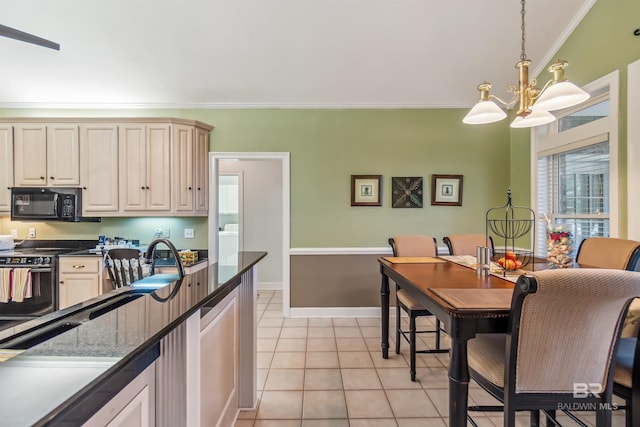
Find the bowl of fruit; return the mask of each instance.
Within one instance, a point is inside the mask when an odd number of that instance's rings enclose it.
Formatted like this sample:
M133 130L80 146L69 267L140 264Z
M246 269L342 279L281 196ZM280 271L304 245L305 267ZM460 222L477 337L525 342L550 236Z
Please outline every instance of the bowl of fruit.
M497 249L493 251L492 260L505 270L510 271L518 270L529 264L533 258L532 252L527 250L501 250Z

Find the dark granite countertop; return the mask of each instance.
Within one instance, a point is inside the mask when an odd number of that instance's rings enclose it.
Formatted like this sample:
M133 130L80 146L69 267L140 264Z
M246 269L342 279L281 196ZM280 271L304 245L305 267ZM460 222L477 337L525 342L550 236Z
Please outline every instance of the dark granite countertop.
M112 311L90 320L83 317L94 308L112 298L119 298L134 292L131 288L125 287L85 302L22 324L13 329L14 334L37 328L41 329L54 322L68 323L71 329L29 349L0 364L0 389L4 391L0 404L0 426L80 425L159 355L159 342L167 334L199 309L212 307L238 286L242 274L266 256L266 252L239 252L237 266L219 266L215 264L185 277L193 286L181 286L176 282L132 300ZM5 335L0 337L0 348L6 348L8 331L2 331ZM205 271L209 276L204 280Z

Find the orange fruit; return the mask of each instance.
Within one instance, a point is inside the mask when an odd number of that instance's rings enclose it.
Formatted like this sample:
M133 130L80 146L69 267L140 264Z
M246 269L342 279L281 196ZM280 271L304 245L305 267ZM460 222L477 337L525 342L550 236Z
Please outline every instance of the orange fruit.
M504 268L508 270L515 270L516 268L516 262L512 259L506 259L504 264Z
M516 256L515 252L511 251L507 251L505 254L506 259L509 259L514 261L516 260Z

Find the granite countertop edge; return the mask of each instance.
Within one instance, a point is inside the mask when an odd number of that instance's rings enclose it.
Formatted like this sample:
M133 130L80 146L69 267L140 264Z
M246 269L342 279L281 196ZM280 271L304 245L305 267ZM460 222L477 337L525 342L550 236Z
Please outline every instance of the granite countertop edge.
M120 390L113 389L114 377L122 376L123 380L118 383L123 384L124 379L131 380L132 375L139 373L159 356L159 352L156 348L163 337L197 311L214 306L240 284L241 276L266 256L266 252L240 252L238 258L240 263L234 269L228 270L216 263L208 266L207 293L164 323L154 327L151 335L146 337L133 348L120 356L116 362L102 371L89 375L89 381L81 387L72 389L53 410L40 410L38 416L39 421L34 423L32 419L24 425L65 425L70 421L80 421L79 418L96 411ZM121 293L131 292L132 288L124 287L82 304L59 312L58 320L73 316L95 305L95 300L101 302ZM3 373L12 373L12 366L20 366L22 355L0 364L0 388L3 382ZM0 410L8 410L17 404L10 399L5 399L0 405ZM128 303L108 313L117 316L118 312L126 309ZM202 269L204 260L189 267L198 266L191 274ZM143 296L131 302L153 297L149 291ZM23 392L12 394L16 396L29 395L26 387ZM91 329L91 324L99 319L86 321L86 328ZM90 396L100 395L100 402ZM131 371L131 364L136 365L135 373ZM29 360L29 351L25 351L25 359ZM174 282L165 287L174 286L178 282ZM137 363L140 359L145 360L144 364ZM78 407L83 409L79 414ZM117 325L113 325L113 329L117 329ZM37 409L31 406L31 410ZM17 373L21 372L19 367ZM23 425L19 423L12 425Z

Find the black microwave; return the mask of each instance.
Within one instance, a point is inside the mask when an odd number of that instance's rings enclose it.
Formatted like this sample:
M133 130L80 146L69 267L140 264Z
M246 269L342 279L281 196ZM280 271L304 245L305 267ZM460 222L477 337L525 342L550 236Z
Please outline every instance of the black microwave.
M82 207L81 202L82 192L82 188L60 187L53 188L45 187L13 187L11 190L11 220L65 221L76 222L81 220L81 211Z

